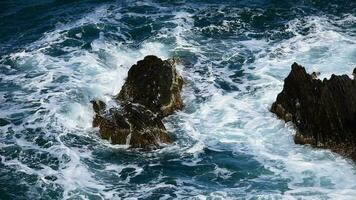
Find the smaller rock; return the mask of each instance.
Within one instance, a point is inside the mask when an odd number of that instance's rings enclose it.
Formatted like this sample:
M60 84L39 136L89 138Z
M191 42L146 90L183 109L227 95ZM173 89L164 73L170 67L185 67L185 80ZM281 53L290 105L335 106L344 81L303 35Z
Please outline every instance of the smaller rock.
M162 143L171 143L170 138L162 122L162 118L178 110L182 109L183 105L180 94L183 84L183 79L177 72L175 68L175 60L162 60L155 56L147 56L142 60L138 61L137 64L133 65L128 72L128 76L120 92L115 98L116 103L120 104L114 108L107 108L104 102L99 100L91 101L93 108L96 113L93 122L93 127L99 127L99 133L102 138L108 140L114 144L125 144L131 147L148 149L157 148Z

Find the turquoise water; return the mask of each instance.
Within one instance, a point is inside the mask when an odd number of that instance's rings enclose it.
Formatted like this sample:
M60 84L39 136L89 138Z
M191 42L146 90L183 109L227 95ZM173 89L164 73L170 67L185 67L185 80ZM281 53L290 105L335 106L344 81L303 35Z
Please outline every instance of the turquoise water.
M354 162L329 151L293 144L294 129L290 124L286 125L267 110L283 87L283 79L289 72L291 64L296 61L306 67L308 71L320 71L322 78L333 74L350 74L356 65L356 1L305 1L297 3L293 1L218 1L207 0L195 1L78 1L0 1L0 199L356 199L356 167ZM129 149L125 146L112 145L96 136L97 130L90 127L93 114L89 100L99 98L107 101L120 90L130 66L150 53L163 58L179 57L181 61L177 68L187 82L183 90L184 110L167 118L164 122L175 142L161 149L149 152Z

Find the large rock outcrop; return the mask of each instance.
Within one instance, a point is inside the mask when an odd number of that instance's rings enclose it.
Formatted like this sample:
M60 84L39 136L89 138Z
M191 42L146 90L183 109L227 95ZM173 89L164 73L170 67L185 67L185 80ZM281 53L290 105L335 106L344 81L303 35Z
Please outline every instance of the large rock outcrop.
M284 88L271 107L271 111L287 122L290 121L294 123L297 129L294 139L296 144L310 144L315 147L322 148L327 148L346 156L356 159L356 80L350 78L346 75L337 76L333 74L330 79L321 80L316 78L316 73L308 74L304 68L296 63L294 63L290 73L284 81Z
M183 83L182 77L177 74L175 67L175 63L171 60L162 60L155 56L146 56L143 60L139 61L129 70L127 79L120 92L115 98L117 105L109 108L103 101L97 100L92 101L93 108L96 114L93 121L93 127L99 127L99 133L102 138L109 140L114 144L125 144L131 147L149 149L156 148L163 143L170 143L171 139L162 122L162 118L172 113L176 110L182 109L183 105L180 95Z
M181 76L177 74L173 60L162 60L154 56L146 56L144 60L138 61L136 65L133 65L129 71L126 81L117 97L117 100L122 101L127 101L140 104L151 110L151 111L159 114L163 117L173 113L176 110L182 109L183 103L180 94L183 84L183 80Z

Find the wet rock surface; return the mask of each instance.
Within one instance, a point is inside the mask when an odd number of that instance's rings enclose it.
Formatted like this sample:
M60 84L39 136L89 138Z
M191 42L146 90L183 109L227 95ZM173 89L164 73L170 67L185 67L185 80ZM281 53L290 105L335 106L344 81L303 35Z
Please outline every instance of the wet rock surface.
M93 121L93 127L99 127L99 133L102 138L110 141L114 144L124 144L129 145L134 148L154 148L158 146L162 143L170 143L170 138L160 118L155 114L141 105L137 104L128 103L114 108L104 109L98 110ZM98 101L93 102L93 107L95 107Z
M162 144L171 142L169 135L161 119L177 110L182 109L183 105L180 95L183 83L182 77L177 74L173 60L162 60L155 56L146 56L143 60L139 61L129 70L127 79L120 92L115 98L116 106L107 106L103 101L97 100L91 101L95 115L93 122L93 127L99 127L99 134L103 139L107 139L114 144L126 144L133 148L153 149L158 147Z
M332 75L330 79L319 80L314 74L308 74L303 67L294 62L290 73L284 81L284 87L282 91L277 97L270 110L283 120L293 122L297 129L294 139L295 143L300 144L309 144L315 147L329 149L346 156L356 159L356 81L345 75Z
M176 110L181 110L183 106L182 100L180 94L183 84L183 80L181 76L177 74L175 67L174 60L162 60L155 56L147 56L142 60L137 62L137 64L133 65L129 71L126 81L117 97L117 101L127 101L140 104L144 106L148 109L163 116L171 114Z

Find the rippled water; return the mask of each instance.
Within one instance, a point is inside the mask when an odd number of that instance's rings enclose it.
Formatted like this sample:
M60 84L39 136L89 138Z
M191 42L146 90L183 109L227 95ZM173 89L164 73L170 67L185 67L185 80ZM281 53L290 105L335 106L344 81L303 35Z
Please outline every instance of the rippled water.
M313 149L308 146L295 145L292 138L295 129L289 124L285 125L267 110L282 87L284 78L289 72L291 64L295 61L306 67L308 71L320 71L323 78L335 74L351 73L356 64L356 1L305 1L298 3L291 1L214 1L210 0L192 1L87 1L77 3L66 1L4 1L0 3L0 124L0 199L174 199L178 198L197 199L356 199L356 165L351 161L327 150ZM89 101L94 98L109 99L120 90L130 66L150 53L165 58L178 57L182 61L178 67L186 82L183 93L185 108L163 121L174 139L174 143L156 151L148 152L112 145L96 136L97 130L90 127L93 114Z

